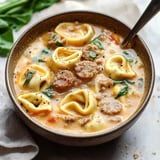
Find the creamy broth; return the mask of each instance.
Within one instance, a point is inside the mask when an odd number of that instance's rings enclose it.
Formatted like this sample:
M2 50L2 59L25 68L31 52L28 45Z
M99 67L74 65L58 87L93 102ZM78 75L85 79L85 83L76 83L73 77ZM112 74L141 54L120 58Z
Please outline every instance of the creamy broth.
M110 130L129 118L138 108L143 95L145 76L143 64L141 60L133 49L121 50L120 45L122 37L108 30L101 26L97 26L90 24L76 23L61 23L56 28L43 34L36 38L33 42L29 44L20 58L15 68L14 85L19 103L34 120L44 126L53 130L75 134L90 134L94 132L98 132L104 130Z

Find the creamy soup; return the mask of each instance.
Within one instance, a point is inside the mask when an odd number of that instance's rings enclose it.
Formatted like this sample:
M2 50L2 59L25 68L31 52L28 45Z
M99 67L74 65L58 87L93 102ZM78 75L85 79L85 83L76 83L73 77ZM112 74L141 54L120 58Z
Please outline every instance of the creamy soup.
M61 23L47 32L39 36L29 44L18 61L14 73L14 84L18 100L22 108L38 123L54 131L59 131L64 133L79 134L89 134L100 131L112 129L129 118L138 108L144 92L144 82L145 80L143 64L141 60L133 49L121 49L120 46L122 39L118 34L112 32L101 26L98 26L91 24L75 22L64 22L66 23Z

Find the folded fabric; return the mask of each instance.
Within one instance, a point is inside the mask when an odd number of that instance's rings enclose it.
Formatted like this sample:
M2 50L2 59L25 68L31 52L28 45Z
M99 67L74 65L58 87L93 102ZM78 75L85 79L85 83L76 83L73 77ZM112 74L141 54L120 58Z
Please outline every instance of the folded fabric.
M0 160L28 160L33 158L38 152L38 147L23 124L20 121L17 117L14 110L14 105L10 99L9 94L8 96L7 90L5 86L5 82L4 77L5 77L4 73L5 67L5 60L4 58L0 58L0 73L1 77L0 84Z

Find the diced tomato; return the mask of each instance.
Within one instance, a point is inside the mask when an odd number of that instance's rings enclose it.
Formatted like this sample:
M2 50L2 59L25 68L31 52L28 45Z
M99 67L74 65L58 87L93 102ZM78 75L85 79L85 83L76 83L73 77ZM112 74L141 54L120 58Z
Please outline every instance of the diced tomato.
M56 121L55 117L50 117L49 119L48 117L48 122L53 123L57 122Z
M116 46L117 45L120 45L120 39L119 35L115 34L117 33L112 33L111 36L111 40L115 41Z
M35 116L38 115L32 112L27 113L30 115L28 116Z

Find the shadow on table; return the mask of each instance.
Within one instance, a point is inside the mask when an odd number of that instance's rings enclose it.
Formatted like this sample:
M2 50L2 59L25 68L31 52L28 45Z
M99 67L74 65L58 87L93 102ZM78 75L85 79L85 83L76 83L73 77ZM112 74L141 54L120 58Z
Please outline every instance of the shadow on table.
M116 139L110 142L102 144L97 146L87 147L76 147L66 146L54 143L47 140L38 135L34 134L34 138L39 146L40 149L39 154L32 160L112 160L113 157L117 147L119 147L118 144L119 138Z

